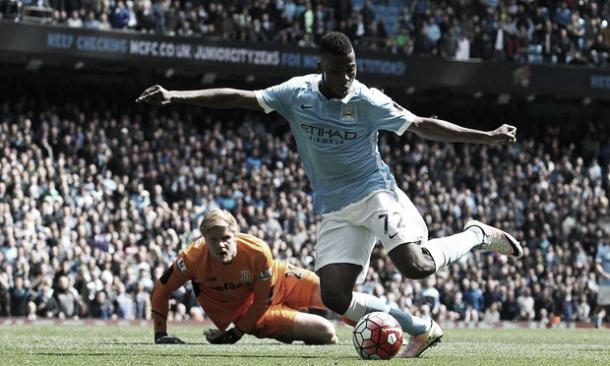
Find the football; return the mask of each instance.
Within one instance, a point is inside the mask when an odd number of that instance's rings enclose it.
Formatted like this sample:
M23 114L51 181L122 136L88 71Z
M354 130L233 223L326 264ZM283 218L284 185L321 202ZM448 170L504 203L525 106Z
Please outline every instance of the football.
M372 312L362 317L355 326L353 332L353 343L356 350L362 359L379 359L388 360L395 356L402 346L403 341L402 328L395 318L386 313L380 312Z

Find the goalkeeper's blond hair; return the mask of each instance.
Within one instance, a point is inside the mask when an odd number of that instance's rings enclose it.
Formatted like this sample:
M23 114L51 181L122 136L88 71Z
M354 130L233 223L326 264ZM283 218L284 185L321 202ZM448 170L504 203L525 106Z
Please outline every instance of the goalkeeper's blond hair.
M239 231L239 227L235 218L231 213L225 210L217 209L212 209L205 215L201 223L199 228L202 235L205 236L214 228L219 227L227 228L235 234Z

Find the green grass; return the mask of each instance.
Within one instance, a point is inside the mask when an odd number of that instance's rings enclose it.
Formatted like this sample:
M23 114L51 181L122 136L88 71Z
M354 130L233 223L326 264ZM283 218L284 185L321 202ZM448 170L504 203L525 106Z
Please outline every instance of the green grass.
M350 328L339 326L340 343L332 346L306 346L299 344L288 345L269 340L260 340L246 335L239 343L229 346L215 346L207 344L202 337L202 326L170 326L170 333L179 336L190 344L184 345L152 345L152 328L143 326L121 326L29 325L13 326L0 326L0 365L45 365L66 364L91 366L98 365L209 365L213 366L224 365L365 365L369 364L450 365L588 365L610 365L610 330L556 329L547 330L529 329L446 329L443 341L440 345L425 352L421 358L415 360L367 361L359 360L352 346Z

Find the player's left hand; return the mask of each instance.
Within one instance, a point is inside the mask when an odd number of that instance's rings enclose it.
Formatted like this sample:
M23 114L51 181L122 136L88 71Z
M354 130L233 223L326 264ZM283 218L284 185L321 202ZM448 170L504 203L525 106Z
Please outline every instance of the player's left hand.
M503 125L494 130L490 134L490 144L495 145L503 145L516 142L516 133L517 129L515 126L504 124Z
M204 334L208 342L212 344L233 344L240 340L242 336L238 336L235 332L235 328L232 328L226 331L222 331L217 329L207 329Z

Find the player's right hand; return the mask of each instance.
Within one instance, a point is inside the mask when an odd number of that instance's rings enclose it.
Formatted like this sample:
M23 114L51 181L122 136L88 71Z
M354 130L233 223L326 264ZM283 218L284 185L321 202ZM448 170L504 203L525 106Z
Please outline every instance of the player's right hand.
M148 103L154 105L163 105L171 103L171 93L167 90L158 84L146 89L136 100L136 103Z
M165 334L155 334L155 344L183 344L186 343L179 338L178 337Z
M232 328L226 331L223 331L215 329L207 329L204 334L209 343L214 344L233 344L240 340L242 336L238 336L235 332L235 328Z

